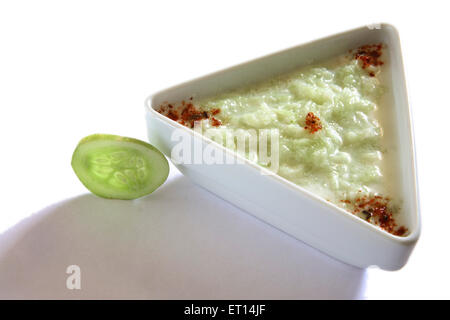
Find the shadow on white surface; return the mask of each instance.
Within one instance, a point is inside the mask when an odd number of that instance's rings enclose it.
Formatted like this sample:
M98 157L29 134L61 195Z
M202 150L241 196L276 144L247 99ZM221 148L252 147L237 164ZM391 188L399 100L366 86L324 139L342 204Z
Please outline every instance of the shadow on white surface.
M365 286L365 271L338 262L243 212L193 184L184 177L180 176L171 180L150 196L135 201L106 200L87 194L47 207L0 235L0 298L79 299L128 298L141 299L310 299L316 298L333 299L363 298ZM67 290L66 285L66 267L74 264L81 267L81 290Z

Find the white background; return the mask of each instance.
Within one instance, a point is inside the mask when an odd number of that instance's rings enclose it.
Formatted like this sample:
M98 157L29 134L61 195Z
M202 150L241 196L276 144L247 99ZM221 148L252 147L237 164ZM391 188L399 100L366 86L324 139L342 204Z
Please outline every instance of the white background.
M448 35L450 25L445 1L377 1L274 1L270 2L222 1L188 2L157 1L0 1L0 128L1 137L0 178L0 297L15 298L297 298L449 298L450 270L448 227L450 222L448 157L450 72ZM337 262L255 219L192 184L173 167L168 182L153 195L137 201L107 201L89 195L73 173L70 164L72 152L80 138L93 133L111 133L146 139L143 101L152 92L189 79L310 40L370 23L381 21L392 23L399 29L415 129L423 229L421 238L407 265L401 271L359 270ZM72 263L80 265L82 272L82 291L70 291L65 288L65 268Z

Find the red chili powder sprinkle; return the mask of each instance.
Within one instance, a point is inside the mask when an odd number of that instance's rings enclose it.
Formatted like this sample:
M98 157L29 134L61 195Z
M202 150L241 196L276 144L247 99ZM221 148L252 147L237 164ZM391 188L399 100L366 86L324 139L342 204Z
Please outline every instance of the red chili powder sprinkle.
M376 195L378 196L364 196L354 199L352 203L350 200L342 200L340 201L352 205L353 209L352 213L355 214L363 215L367 221L371 222L378 226L382 229L390 233L398 236L402 236L409 231L403 226L396 228L397 224L393 216L392 210L390 209L389 202L389 198Z
M354 55L354 59L362 61L362 68L365 69L370 66L380 66L384 64L384 62L380 60L382 53L383 44L379 43L379 44L366 45L362 46L355 51ZM369 75L373 77L376 73L370 72Z
M222 124L221 121L213 117L212 116L211 121L212 126L218 127L219 126Z
M394 233L394 235L401 236L402 236L409 230L403 226L399 227Z
M179 117L177 113L171 110L170 110L167 115L167 117L175 121L178 121ZM170 109L170 106L169 107Z
M191 103L187 103L183 100L180 106L176 107L173 105L166 102L161 105L156 111L160 113L175 121L176 121L183 125L193 128L196 121L207 119L211 119L211 125L216 127L222 125L221 121L211 116L220 113L220 109L213 109L209 112L201 110L197 108ZM189 100L193 100L192 96Z
M322 125L319 117L315 116L314 113L310 112L309 112L306 117L306 124L304 128L305 130L309 130L311 134L312 134L322 129Z

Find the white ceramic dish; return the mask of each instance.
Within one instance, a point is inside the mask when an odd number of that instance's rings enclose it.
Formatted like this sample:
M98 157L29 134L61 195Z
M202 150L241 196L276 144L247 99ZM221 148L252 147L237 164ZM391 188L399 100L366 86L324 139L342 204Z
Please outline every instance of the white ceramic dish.
M226 153L230 151L172 120L156 112L154 108L166 101L174 103L186 100L190 97L201 98L291 71L296 68L333 57L365 44L384 42L387 46L385 53L388 59L383 71L392 88L387 94L392 108L390 116L393 120L392 140L398 160L396 164L399 182L399 194L403 200L403 222L411 232L405 237L394 236L330 203L277 175L262 175L260 167L242 158L243 164L176 164L180 171L198 184L262 220L333 257L349 264L359 267L377 266L387 270L396 270L405 265L419 237L420 231L420 219L416 178L415 160L411 120L407 97L398 32L390 25L382 24L375 27L363 27L304 44L214 73L156 93L146 100L146 112L149 141L170 157L172 148L179 142L170 139L175 130L191 137L191 148L196 144L204 148L210 144Z

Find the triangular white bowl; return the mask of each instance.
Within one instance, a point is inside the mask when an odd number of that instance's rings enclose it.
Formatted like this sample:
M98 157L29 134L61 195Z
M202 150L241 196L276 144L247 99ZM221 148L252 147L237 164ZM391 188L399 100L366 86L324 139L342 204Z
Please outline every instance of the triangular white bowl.
M212 142L191 130L155 111L160 104L166 101L177 103L192 96L199 98L212 95L288 72L300 67L345 53L362 45L383 42L388 46L384 53L388 61L383 68L383 72L392 90L388 90L387 97L391 108L392 128L391 141L397 155L397 161L395 165L398 170L399 194L403 200L402 211L403 221L410 232L405 238L390 234L277 175L262 175L260 167L244 159L242 164L176 164L180 171L196 183L260 219L337 259L358 267L376 266L388 270L396 270L405 265L419 237L420 231L420 220L412 127L405 83L399 37L395 28L387 24L381 24L374 27L362 27L304 44L217 72L156 93L146 100L146 112L149 141L170 157L172 148L179 142L170 138L176 130L192 138L192 148L196 142L203 149ZM213 142L213 146L227 153L232 152Z

